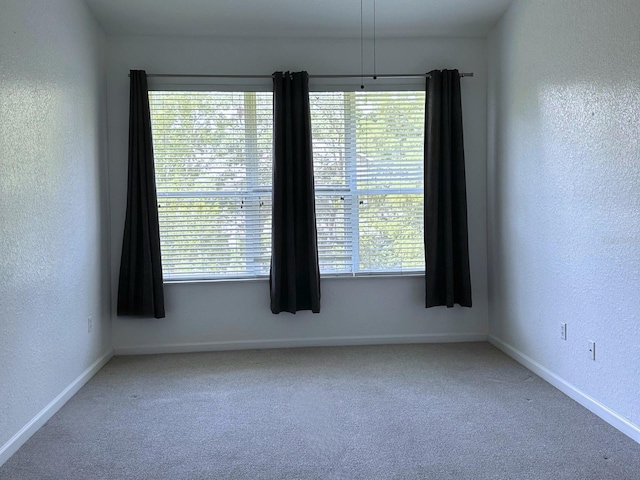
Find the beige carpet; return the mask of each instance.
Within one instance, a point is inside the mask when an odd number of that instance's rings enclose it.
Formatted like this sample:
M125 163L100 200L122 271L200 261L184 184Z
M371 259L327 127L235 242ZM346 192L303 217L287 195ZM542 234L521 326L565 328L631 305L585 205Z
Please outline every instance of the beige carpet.
M290 349L128 357L115 357L0 469L0 480L51 479L59 480L92 479L522 479L640 480L640 446L607 424L487 343Z

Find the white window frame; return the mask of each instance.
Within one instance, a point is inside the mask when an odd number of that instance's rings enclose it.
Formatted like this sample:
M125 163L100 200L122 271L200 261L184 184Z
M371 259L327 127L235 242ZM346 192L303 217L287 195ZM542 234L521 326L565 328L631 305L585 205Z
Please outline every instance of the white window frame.
M393 276L417 276L424 275L425 271L424 267L419 269L395 270L360 270L359 230L360 212L360 197L369 194L423 194L424 189L371 189L358 189L356 172L357 168L357 154L355 146L356 138L356 123L348 126L352 134L345 134L345 138L350 138L353 143L348 155L344 156L348 158L349 180L349 188L344 190L332 189L316 189L316 198L319 192L326 195L343 193L351 198L350 222L351 226L351 272L337 272L321 273L321 277L326 278ZM425 79L405 79L400 83L398 79L388 78L379 78L372 85L370 81L366 86L366 91L425 91ZM362 90L360 84L346 84L328 79L323 79L315 82L310 81L310 93L319 92L357 92ZM347 106L345 101L345 108L355 109L355 95L352 105Z
M342 193L352 197L350 216L351 230L351 259L352 271L343 273L333 272L321 273L321 278L338 278L392 276L419 276L424 274L424 268L404 271L361 271L359 253L359 196L374 193L398 194L405 193L423 193L422 189L392 189L376 192L370 189L358 190L357 186L356 167L356 150L352 147L347 167L351 170L349 190L316 189L316 196L343 192ZM196 78L180 78L179 83L170 78L152 77L149 81L149 91L195 91L212 92L216 91L243 92L272 92L272 79L261 81L254 79L233 79L230 84L230 79ZM406 80L400 83L395 79L378 79L375 83L366 85L369 91L424 91L424 80ZM247 274L234 276L204 275L196 275L180 278L165 279L163 283L179 283L219 281L241 281L265 279L269 275ZM347 84L329 79L316 80L312 79L310 83L310 92L357 92L361 85ZM355 131L353 134L345 137L356 141ZM202 198L217 196L217 193L210 193ZM265 188L264 193L270 193L273 189ZM356 127L355 123L349 127L353 132ZM159 194L158 200L164 196Z

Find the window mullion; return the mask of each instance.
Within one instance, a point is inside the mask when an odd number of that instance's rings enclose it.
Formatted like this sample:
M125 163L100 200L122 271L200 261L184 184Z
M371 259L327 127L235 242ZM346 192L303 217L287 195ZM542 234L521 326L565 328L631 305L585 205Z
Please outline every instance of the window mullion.
M245 208L244 214L245 218L245 243L246 247L245 254L247 272L255 276L258 275L257 266L255 259L255 255L259 248L258 239L259 222L256 213L256 200L255 195L258 185L258 152L257 125L256 96L255 92L244 92L244 98L245 144L246 188L246 195L244 200Z
M359 200L357 192L357 130L356 121L355 92L345 92L344 97L344 103L345 117L347 120L345 124L345 143L347 164L346 168L351 196L351 209L350 213L351 231L351 251L352 275L358 273L360 269L359 248Z

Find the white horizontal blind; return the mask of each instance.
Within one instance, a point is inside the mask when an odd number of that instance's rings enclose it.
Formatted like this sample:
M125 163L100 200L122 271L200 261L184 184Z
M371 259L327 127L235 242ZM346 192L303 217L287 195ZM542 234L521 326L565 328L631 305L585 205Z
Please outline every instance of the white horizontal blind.
M399 273L424 270L423 221L424 92L387 92L313 92L310 97L312 120L319 254L322 273Z
M180 92L154 91L149 93L151 113L159 212L163 272L165 280L251 277L268 274L271 248L271 193L272 171L272 92Z
M355 131L354 116L348 104L349 94L345 92L311 92L310 96L314 173L316 200L316 220L320 269L323 274L351 273L353 269L353 253L358 250L354 246L354 237L357 241L357 228L352 221L351 164L348 158L353 149L346 143L353 140L352 130Z
M253 92L183 92L153 91L150 95L164 277L168 280L253 277L268 275L271 249L272 117L272 94ZM412 272L424 269L423 232L423 160L424 92L311 92L311 103L319 258L322 274L363 274Z

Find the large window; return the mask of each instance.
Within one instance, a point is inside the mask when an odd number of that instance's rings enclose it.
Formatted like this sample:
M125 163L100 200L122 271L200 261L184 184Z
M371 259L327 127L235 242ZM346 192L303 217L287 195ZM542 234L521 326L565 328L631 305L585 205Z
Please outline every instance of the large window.
M165 280L258 277L268 274L270 260L272 153L272 94L265 92L179 92L153 91L150 95L160 222L163 271ZM424 266L423 235L423 160L424 92L311 92L311 107L319 255L322 274L351 274L402 273L422 270Z
M424 92L313 92L310 97L311 108L318 237L321 272L362 274L375 273L400 273L424 269L423 222L423 168Z
M270 257L271 219L272 93L250 92L154 92L149 94L151 111L159 212L163 274L165 279L221 278L250 277L268 274Z

